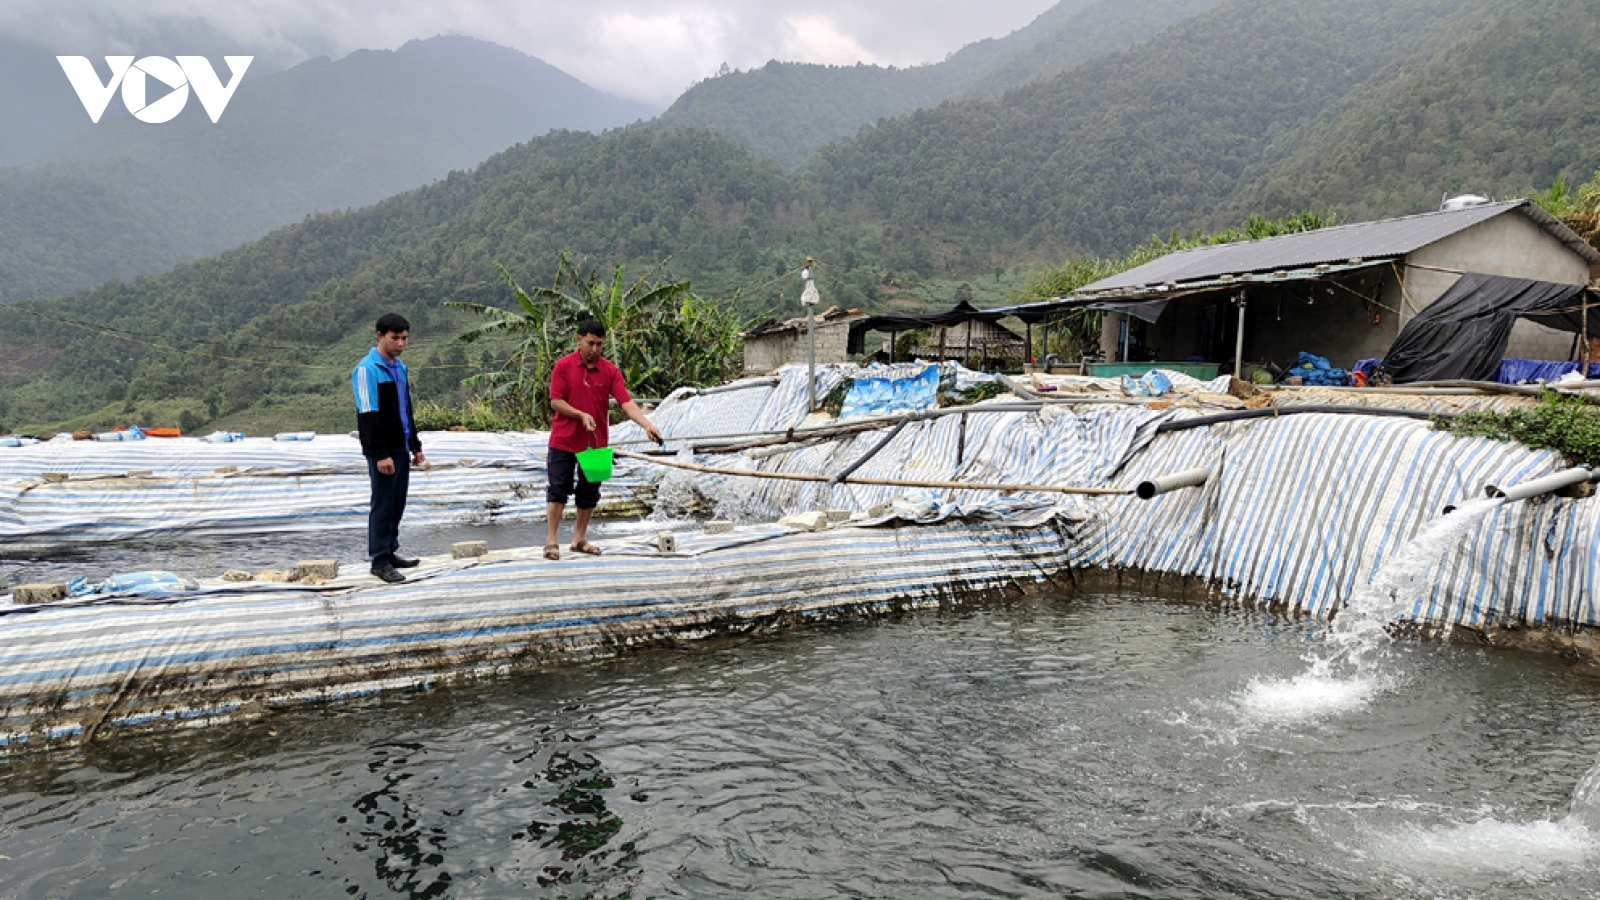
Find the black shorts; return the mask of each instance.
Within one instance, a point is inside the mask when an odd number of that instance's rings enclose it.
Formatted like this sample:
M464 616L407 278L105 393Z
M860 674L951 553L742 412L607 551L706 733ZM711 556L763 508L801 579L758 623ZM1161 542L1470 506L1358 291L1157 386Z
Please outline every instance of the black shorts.
M547 453L547 471L548 475L547 502L564 505L574 490L574 483L576 478L576 507L581 510L592 510L597 506L600 494L600 483L586 480L577 462L576 454L551 447Z

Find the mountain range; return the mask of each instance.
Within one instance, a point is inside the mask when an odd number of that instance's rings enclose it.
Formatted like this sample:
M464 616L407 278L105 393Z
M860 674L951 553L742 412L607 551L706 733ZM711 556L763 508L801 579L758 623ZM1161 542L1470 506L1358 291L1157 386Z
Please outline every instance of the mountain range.
M460 374L494 362L448 341L467 321L444 301L509 302L499 265L524 284L548 282L562 249L603 265L659 266L663 276L692 278L698 291L731 299L751 314L792 304L800 286L792 273L807 255L824 261L819 282L827 302L877 308L920 301L949 303L958 285L999 298L1029 271L1073 256L1116 254L1155 235L1215 229L1257 213L1273 217L1311 208L1352 219L1426 211L1447 191L1522 196L1561 178L1580 184L1600 167L1600 69L1595 64L1600 12L1585 0L1227 0L1174 17L1145 37L1008 87L996 82L1049 55L1049 40L1089 42L1083 31L1038 24L1029 39L983 45L987 58L912 111L874 121L818 149L799 163L749 144L745 125L772 113L764 77L834 84L810 94L819 103L832 96L840 121L862 116L853 69L782 66L721 76L692 89L729 112L695 126L672 115L599 134L560 131L517 144L473 168L359 210L320 215L224 253L157 276L0 311L0 424L95 424L153 416L255 427L335 427L347 417L345 375L377 313L394 308L413 318L414 355L427 389L447 395ZM1116 20L1115 8L1068 0L1051 21ZM898 69L866 76L891 85Z
M115 98L99 125L92 125L54 58L36 49L20 53L8 64L53 103L50 115L40 115L44 132L60 137L54 145L13 148L33 164L0 169L0 302L51 296L155 272L240 245L316 213L362 207L474 165L515 143L558 129L599 131L649 117L656 111L643 104L603 94L530 55L463 36L409 42L395 51L357 51L337 61L319 58L245 82L216 124L191 100L178 118L157 127L136 121ZM47 78L36 70L42 63L55 70ZM61 108L72 111L71 126L62 121ZM218 57L212 63L225 78L227 70Z

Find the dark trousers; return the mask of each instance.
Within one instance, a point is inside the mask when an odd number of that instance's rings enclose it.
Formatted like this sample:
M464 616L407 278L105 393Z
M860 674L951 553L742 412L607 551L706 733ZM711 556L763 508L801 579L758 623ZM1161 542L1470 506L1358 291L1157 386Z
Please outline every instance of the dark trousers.
M576 493L576 507L580 510L592 510L597 506L600 495L600 483L587 481L579 465L575 453L555 448L547 448L547 503L564 505L571 494Z
M410 453L400 452L390 457L394 463L394 473L386 476L377 470L377 460L367 459L371 491L371 498L368 525L368 555L375 569L385 563L399 549L398 528L406 505L409 483Z

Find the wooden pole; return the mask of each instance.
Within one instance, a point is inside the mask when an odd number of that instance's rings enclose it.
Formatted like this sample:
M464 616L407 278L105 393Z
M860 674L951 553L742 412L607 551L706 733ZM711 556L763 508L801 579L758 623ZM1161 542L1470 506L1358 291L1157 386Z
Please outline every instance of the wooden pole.
M1132 489L1026 484L991 484L948 481L921 481L890 479L847 478L838 483L878 486L911 487L1002 492L1032 491L1094 496L1122 496L1134 494ZM831 476L803 473L759 472L711 467L690 463L662 459L628 451L614 450L614 455L657 465L710 474L806 482L831 482Z
M1582 293L1581 319L1582 343L1580 354L1580 375L1587 380L1590 358L1589 331L1587 323L1588 311L1588 291L1586 288Z

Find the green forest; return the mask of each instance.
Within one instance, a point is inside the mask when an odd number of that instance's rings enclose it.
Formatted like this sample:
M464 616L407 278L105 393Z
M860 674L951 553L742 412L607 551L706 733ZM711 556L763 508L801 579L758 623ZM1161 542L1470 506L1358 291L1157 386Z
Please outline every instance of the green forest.
M510 335L465 343L456 337L479 323L471 305L512 309L517 301L509 280L526 288L556 283L563 255L590 272L652 272L742 322L798 312L799 266L815 256L824 303L886 312L947 306L962 292L982 307L1058 292L1084 273L1100 272L1249 221L1267 223L1312 210L1301 226L1431 211L1446 191L1525 197L1558 183L1584 186L1562 195L1568 214L1581 218L1600 159L1600 113L1593 104L1600 12L1581 0L1233 0L1189 15L1146 41L992 96L958 99L878 122L787 169L721 128L644 123L604 133L554 132L512 147L476 167L360 210L315 216L215 257L67 297L0 307L0 432L145 423L199 429L349 428L348 374L378 313L394 310L411 318L418 394L446 406L462 407L472 394L461 381L502 369L518 345ZM772 78L834 76L781 69ZM1062 15L1086 15L1099 7L1081 3Z

